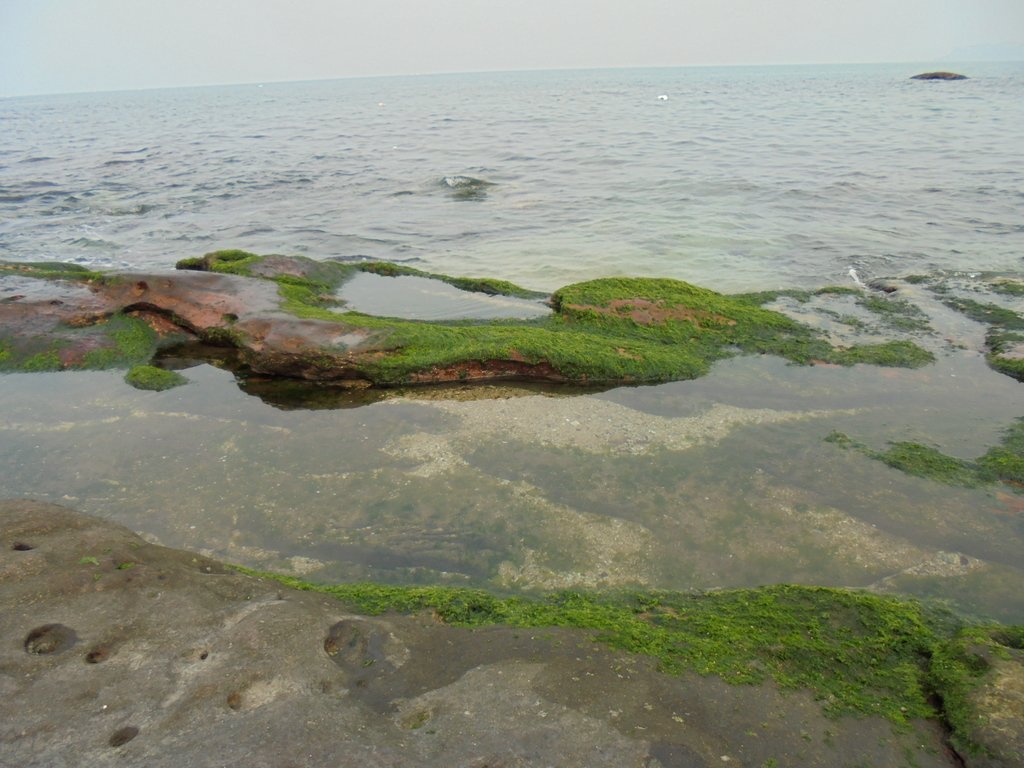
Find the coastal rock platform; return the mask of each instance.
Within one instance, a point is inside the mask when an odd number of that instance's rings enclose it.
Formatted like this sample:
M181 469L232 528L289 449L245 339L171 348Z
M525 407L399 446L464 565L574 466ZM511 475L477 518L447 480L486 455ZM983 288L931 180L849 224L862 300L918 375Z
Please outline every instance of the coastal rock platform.
M195 357L210 357L210 345L231 352L227 365L244 374L322 382L344 387L389 387L414 384L516 380L592 385L661 382L702 377L714 362L738 353L773 354L798 363L855 364L919 367L935 360L931 353L907 339L835 346L819 331L765 306L768 294L728 296L677 280L653 278L606 278L565 286L548 297L499 280L437 276L390 263L320 261L298 256L260 256L240 251L223 251L179 262L178 271L163 273L94 273L75 265L55 263L0 263L0 371L32 371L133 366L148 363L159 348L191 341L206 345ZM534 315L434 321L405 318L399 280L384 280L377 314L355 311L338 293L347 282L367 273L387 278L414 279L471 295L501 298L517 312L532 302Z
M877 716L829 718L807 691L781 691L772 684L732 686L715 676L664 675L646 658L604 649L583 629L452 628L428 613L368 617L349 613L333 597L290 589L191 553L152 545L122 527L51 504L24 500L0 503L0 764L15 766L340 766L614 766L915 765L924 768L961 765L937 724L919 721L901 730Z

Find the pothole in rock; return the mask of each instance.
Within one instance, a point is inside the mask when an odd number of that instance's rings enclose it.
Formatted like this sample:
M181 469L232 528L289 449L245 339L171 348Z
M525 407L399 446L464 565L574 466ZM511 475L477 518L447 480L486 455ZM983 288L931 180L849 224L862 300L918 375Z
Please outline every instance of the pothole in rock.
M109 740L109 745L114 748L119 747L133 740L139 734L139 728L132 726L126 726L115 731L111 736Z
M27 653L41 655L60 653L72 647L77 641L77 635L72 629L64 625L55 623L41 626L34 629L28 634L24 642L24 648Z

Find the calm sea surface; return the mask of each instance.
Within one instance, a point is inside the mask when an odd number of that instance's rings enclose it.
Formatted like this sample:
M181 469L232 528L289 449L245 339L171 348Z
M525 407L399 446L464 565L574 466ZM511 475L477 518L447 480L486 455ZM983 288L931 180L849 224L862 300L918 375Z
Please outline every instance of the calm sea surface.
M180 258L228 247L329 257L372 257L455 274L488 274L546 290L580 279L617 274L671 276L726 291L846 282L851 265L868 277L945 270L1019 271L1024 265L1024 63L959 65L972 79L952 83L911 81L907 77L935 65L653 69L422 76L0 99L0 260L73 260L102 267L168 267Z

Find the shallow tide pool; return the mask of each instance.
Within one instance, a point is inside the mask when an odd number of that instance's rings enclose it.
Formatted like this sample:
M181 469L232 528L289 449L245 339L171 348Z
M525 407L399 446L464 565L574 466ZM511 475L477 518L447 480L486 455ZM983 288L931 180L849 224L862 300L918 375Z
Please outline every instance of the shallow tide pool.
M125 385L119 372L0 375L0 496L50 500L124 524L162 544L193 549L246 566L286 571L317 581L364 580L469 584L507 591L640 586L684 590L791 582L868 588L949 600L968 613L1017 622L1024 620L1024 498L1004 487L954 488L911 476L824 440L835 429L879 450L889 441L913 440L966 459L981 455L1024 410L1024 387L988 369L978 353L953 349L924 369L798 367L770 357L742 357L718 363L702 380L585 394L504 386L413 390L350 408L280 408L242 391L230 373L206 364L188 368L189 385L162 393L140 392Z

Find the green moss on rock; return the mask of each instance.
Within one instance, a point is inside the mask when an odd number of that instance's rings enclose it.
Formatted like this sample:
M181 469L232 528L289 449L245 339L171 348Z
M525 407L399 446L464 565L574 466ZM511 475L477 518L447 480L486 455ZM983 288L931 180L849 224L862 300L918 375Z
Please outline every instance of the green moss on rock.
M832 432L825 440L845 448L850 448L908 474L953 486L976 487L997 482L1005 483L1018 492L1024 492L1024 419L1020 419L1006 430L999 445L988 450L984 455L973 461L951 457L932 447L912 442L896 442L884 451L875 451L840 432Z
M672 675L687 671L719 676L731 684L757 684L771 679L784 688L812 690L830 715L876 714L901 725L915 718L940 715L932 705L932 695L951 696L969 679L943 662L961 625L948 613L926 608L915 601L881 596L860 591L787 585L694 594L658 591L600 594L572 591L559 592L540 597L501 597L483 590L367 584L317 585L287 576L242 570L250 574L270 578L294 588L330 594L355 611L368 614L431 612L443 622L457 626L568 627L592 631L595 640L619 649L656 658L664 672Z
M265 257L239 249L227 249L208 253L200 258L190 258L179 260L176 264L176 269L183 270L196 270L250 276L249 267L265 258Z
M179 373L149 365L136 365L125 374L125 382L137 389L153 391L164 391L188 383L187 379Z
M30 277L40 279L63 279L79 281L87 281L101 278L102 274L78 264L62 262L18 262L0 261L0 273L13 273L25 277Z
M993 756L985 737L984 730L987 723L987 714L978 706L978 694L989 677L995 661L1010 659L1011 653L1024 649L1024 626L983 625L962 628L952 637L936 645L932 652L929 673L929 685L941 699L944 716L950 729L952 745L961 753L975 756L984 755Z

